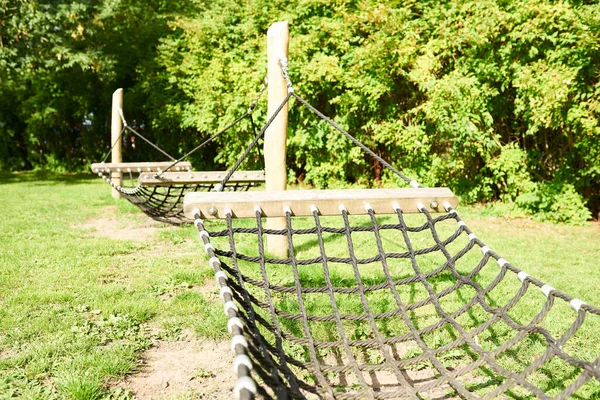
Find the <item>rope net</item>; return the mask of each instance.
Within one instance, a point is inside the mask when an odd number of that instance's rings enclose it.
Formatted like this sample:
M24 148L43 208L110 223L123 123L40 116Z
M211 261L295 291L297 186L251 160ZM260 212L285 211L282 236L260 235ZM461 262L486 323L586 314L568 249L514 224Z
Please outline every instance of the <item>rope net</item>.
M133 174L130 177L132 183L130 187L118 186L111 182L110 175L103 173L99 173L99 176L121 193L122 197L137 207L148 216L158 221L171 224L178 224L189 223L193 222L184 216L183 209L183 200L186 194L190 192L203 192L214 191L218 188L223 191L247 191L251 188L258 185L252 182L242 182L228 183L223 186L217 186L221 184L206 183L188 184L174 184L167 186L143 186L135 183Z
M443 204L446 212L434 217L422 206L420 214L405 215L399 207L390 204L390 215L377 215L368 207L364 216L349 215L342 206L339 216L320 217L316 203L312 218L293 217L287 209L285 230L266 230L259 207L254 219L237 220L228 212L225 221L205 222L197 212L194 219L220 286L235 355L234 368L239 378L235 390L237 398L301 398L376 399L399 398L422 399L492 399L497 398L534 399L600 398L600 345L597 332L600 325L600 310L551 287L514 266L479 240L449 204ZM290 256L280 259L265 254L266 235L285 236ZM377 156L290 90L284 104L292 97L373 157ZM415 188L420 186L384 162L384 166Z
M435 218L424 209L421 215L405 215L398 208L393 216L377 216L370 210L367 216L349 216L344 210L339 217L322 217L314 210L313 218L293 218L287 213L287 228L281 232L264 229L259 210L254 221L243 221L244 227L235 227L230 214L223 229L201 234L217 271L219 280L225 302L234 300L240 307L226 307L229 318L240 318L252 361L254 379L261 384L257 392L267 398L302 398L313 394L325 398L351 399L356 398L521 398L566 399L581 392L579 399L600 395L599 346L588 339L597 335L599 310L546 285L507 262L475 236L454 210ZM267 234L287 236L290 258L278 259L265 256L264 240ZM196 224L201 232L205 232L204 221L197 219Z

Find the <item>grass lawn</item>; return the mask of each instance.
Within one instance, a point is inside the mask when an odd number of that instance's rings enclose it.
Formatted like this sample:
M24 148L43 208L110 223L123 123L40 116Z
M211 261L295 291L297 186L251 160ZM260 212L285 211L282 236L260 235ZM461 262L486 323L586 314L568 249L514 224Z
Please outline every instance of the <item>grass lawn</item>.
M118 231L142 225L145 219L137 209L124 201L114 201L106 184L95 177L29 174L0 174L0 203L3 207L0 230L0 398L75 399L125 399L133 397L115 385L121 378L138 370L141 355L156 339L176 341L188 334L216 340L229 338L220 300L201 288L213 281L213 271L208 265L194 227L175 228L168 226L154 227L145 240L101 236L96 221L108 218ZM517 267L565 292L590 304L600 305L600 223L583 227L557 226L530 221L484 217L476 209L459 208L461 217L485 243ZM569 345L578 356L590 360L600 354L600 322L590 317L581 332ZM521 357L507 357L502 361L507 369L519 370L545 348L540 342L533 338L524 342ZM557 300L554 312L542 325L559 332L572 322L574 312ZM559 371L561 376L569 374L569 368L555 361L533 379L551 394L562 387L547 371ZM545 299L539 290L531 292L510 314L525 321ZM521 284L514 276L508 276L490 297L501 305ZM300 257L315 257L319 251L312 238L299 238ZM366 257L373 251L372 238L358 235L356 240L359 256ZM352 272L340 269L335 278L338 285L351 285ZM311 313L326 313L327 299L314 297ZM454 307L473 294L466 290L447 300L449 307ZM427 324L432 310L425 310L412 316L417 324ZM600 396L595 382L586 387L579 398ZM252 239L241 238L240 251L252 253L254 246ZM407 301L418 301L425 293L407 287ZM328 245L327 254L348 251L333 239ZM359 312L360 304L346 298L344 312ZM387 298L371 298L370 302L377 311L384 310ZM291 312L297 312L293 301L282 297L277 303ZM426 341L445 343L451 332L429 336ZM490 268L481 271L482 285L498 272ZM459 321L467 327L478 320L478 315L469 315ZM421 247L427 245L428 238L416 235L411 239ZM398 237L384 237L384 247L398 243ZM491 345L504 337L501 331L488 340ZM306 269L306 280L314 279L319 273ZM442 290L448 282L436 282L437 290ZM253 273L250 265L241 265L249 274ZM284 283L290 277L283 273L279 277ZM515 391L513 398L528 398ZM292 331L299 329L291 323L287 328ZM357 337L368 333L357 330ZM485 344L486 335L479 338Z

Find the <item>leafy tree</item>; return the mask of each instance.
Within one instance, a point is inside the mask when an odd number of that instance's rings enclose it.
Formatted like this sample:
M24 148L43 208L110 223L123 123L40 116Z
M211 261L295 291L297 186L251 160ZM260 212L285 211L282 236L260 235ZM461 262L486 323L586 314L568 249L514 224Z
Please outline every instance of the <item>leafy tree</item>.
M210 133L244 111L265 71L265 31L273 21L288 19L291 25L290 61L291 76L299 93L376 151L428 185L449 185L467 201L515 200L521 195L543 189L546 184L560 187L571 185L597 209L600 184L600 162L598 114L599 93L598 8L591 4L541 1L375 2L300 0L281 2L220 0L207 5L200 13L174 21L179 30L162 41L157 61L162 67L157 75L148 74L152 83L150 93L171 93L163 99L159 121L181 121L182 126ZM386 180L379 165L361 154L303 109L294 106L290 112L289 161L294 178L322 187L352 182L374 185ZM222 139L215 160L229 166L245 144L232 135ZM560 197L564 190L543 191ZM589 218L589 212L582 212L578 220Z
M5 169L47 168L67 170L82 169L92 160L98 159L109 147L109 120L111 93L118 87L133 88L139 80L138 67L152 57L159 39L170 31L167 22L179 8L159 1L120 0L114 1L43 2L27 0L5 1L0 7L0 138L0 168ZM126 110L134 122L146 120L143 102L136 103L136 93L132 92L128 97L129 104L139 104Z

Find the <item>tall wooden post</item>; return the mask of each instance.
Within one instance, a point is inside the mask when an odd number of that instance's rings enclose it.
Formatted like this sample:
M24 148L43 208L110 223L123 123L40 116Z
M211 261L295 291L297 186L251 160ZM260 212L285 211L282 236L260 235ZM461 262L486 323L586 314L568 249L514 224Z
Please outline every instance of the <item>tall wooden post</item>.
M123 89L119 88L113 93L112 100L111 131L111 145L115 145L112 149L111 158L111 163L122 163L122 139L120 137L123 126L122 120L119 111L123 105ZM116 185L122 185L122 172L111 172L111 181ZM121 193L114 188L112 188L112 197L117 199L121 198Z
M287 104L279 113L277 117L265 132L264 145L266 191L285 190L287 178L286 161L286 150L288 115L288 109ZM267 32L268 78L268 117L270 118L285 99L287 95L287 84L280 65L280 59L288 57L289 29L287 21L272 23ZM286 236L270 235L267 238L267 251L277 257L286 258L288 253L287 240ZM285 229L286 225L285 218L267 218L267 229Z

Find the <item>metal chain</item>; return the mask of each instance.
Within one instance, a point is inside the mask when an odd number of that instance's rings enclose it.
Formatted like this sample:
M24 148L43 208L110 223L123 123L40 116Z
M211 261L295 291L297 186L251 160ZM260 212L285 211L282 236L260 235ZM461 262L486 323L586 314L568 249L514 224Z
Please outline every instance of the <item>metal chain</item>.
M252 112L257 105L259 101L266 89L268 85L268 79L266 74L263 80L263 81L263 82L259 90L259 92L254 101L250 105L248 110L248 114L252 113Z
M288 59L284 57L283 57L279 59L279 63L281 67L282 71L282 76L283 76L287 83L287 87L288 93L294 93L294 91L292 83L289 77L289 74Z

